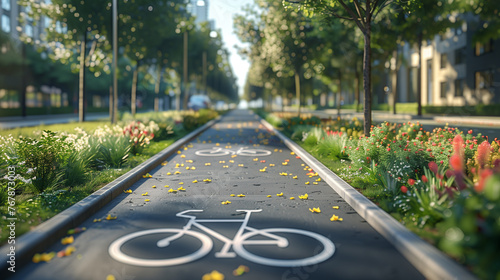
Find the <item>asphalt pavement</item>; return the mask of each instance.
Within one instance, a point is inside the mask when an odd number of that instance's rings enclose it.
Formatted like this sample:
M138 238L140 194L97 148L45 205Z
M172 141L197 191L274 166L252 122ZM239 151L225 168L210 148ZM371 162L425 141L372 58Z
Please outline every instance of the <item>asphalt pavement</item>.
M188 143L165 162L146 174L126 192L121 194L80 225L85 231L73 234L74 242L64 245L58 241L43 252L58 252L72 246L75 251L67 257L54 257L50 262L28 263L18 267L16 272L7 274L13 279L82 279L118 279L199 279L216 269L228 279L425 279L382 235L375 230L347 203L276 136L260 124L258 117L245 110L237 110L229 113L213 126ZM233 271L239 267L241 276L233 276Z

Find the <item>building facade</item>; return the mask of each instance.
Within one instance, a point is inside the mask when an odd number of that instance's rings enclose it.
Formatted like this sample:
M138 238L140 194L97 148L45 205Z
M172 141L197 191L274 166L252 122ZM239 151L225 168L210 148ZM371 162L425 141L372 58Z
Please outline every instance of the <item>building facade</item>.
M434 37L434 39L423 42L420 55L415 45L410 47L407 43L399 48L402 65L398 72L398 84L397 88L398 102L416 102L418 75L419 70L421 77L421 98L423 105L444 106L461 106L483 104L495 104L500 103L500 40L491 40L486 43L475 43L473 37L481 22L469 15L460 27L448 29L445 33Z

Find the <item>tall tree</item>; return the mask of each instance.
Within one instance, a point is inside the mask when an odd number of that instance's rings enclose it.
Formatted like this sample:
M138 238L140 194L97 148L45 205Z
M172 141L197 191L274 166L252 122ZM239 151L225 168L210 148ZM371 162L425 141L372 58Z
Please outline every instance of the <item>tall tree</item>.
M109 19L111 15L110 8L110 1L66 0L53 0L48 3L44 1L19 0L20 5L24 6L27 12L22 14L21 21L33 20L38 21L44 17L50 19L50 23L46 28L41 39L42 43L42 47L46 48L49 53L49 57L54 60L58 60L64 63L71 63L73 72L80 72L79 83L79 118L80 122L85 121L85 69L86 65L98 77L102 71L109 71L110 56L106 55L110 48L108 40L106 39L110 23ZM30 37L24 35L20 38L27 42L33 42ZM87 58L87 48L89 53Z
M377 17L382 11L397 7L412 9L416 0L354 0L350 1L344 0L329 0L325 1L307 0L283 0L284 7L291 7L296 11L301 11L307 16L314 16L318 14L328 17L333 17L345 20L349 20L354 22L364 36L363 74L365 98L364 99L364 135L370 136L371 120L372 120L371 111L372 94L371 87L371 37L372 25L375 21Z

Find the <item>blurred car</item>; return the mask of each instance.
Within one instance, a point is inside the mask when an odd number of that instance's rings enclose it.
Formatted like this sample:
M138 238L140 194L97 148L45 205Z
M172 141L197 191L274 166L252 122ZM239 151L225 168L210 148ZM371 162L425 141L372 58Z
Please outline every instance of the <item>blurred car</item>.
M208 96L202 95L194 95L190 97L188 104L188 108L193 110L197 111L200 109L207 109L211 108L211 102Z

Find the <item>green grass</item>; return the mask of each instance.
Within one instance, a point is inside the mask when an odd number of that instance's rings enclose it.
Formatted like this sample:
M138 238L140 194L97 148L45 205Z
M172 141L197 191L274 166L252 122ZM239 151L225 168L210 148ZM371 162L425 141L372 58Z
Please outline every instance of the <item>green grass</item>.
M28 137L35 137L39 136L40 132L44 130L48 130L56 132L67 132L74 133L74 129L78 127L88 132L89 133L93 132L97 128L106 125L111 126L110 122L98 121L91 121L87 122L80 123L74 122L64 124L42 125L34 127L26 127L16 128L12 129L0 130L0 136L6 136L11 135L15 138L18 138L19 136Z

